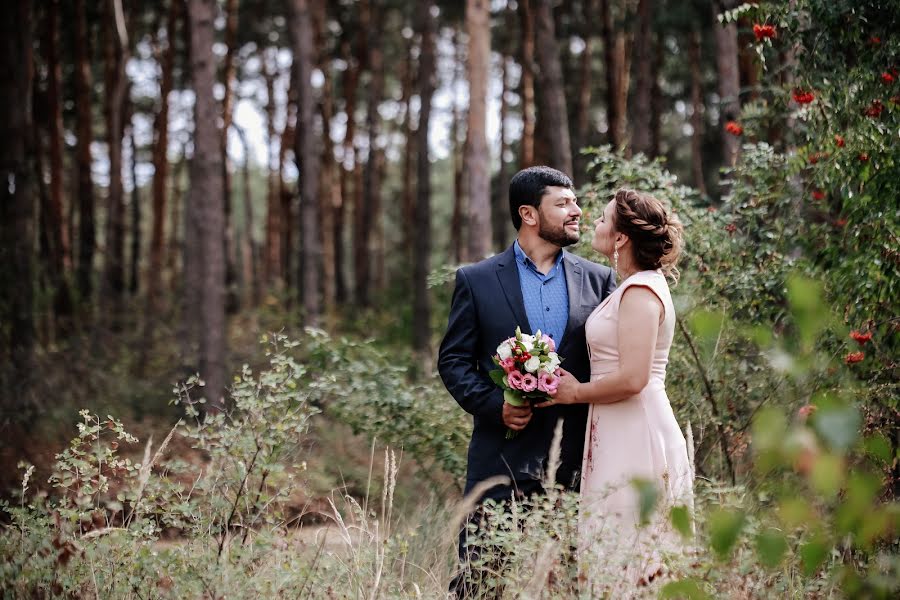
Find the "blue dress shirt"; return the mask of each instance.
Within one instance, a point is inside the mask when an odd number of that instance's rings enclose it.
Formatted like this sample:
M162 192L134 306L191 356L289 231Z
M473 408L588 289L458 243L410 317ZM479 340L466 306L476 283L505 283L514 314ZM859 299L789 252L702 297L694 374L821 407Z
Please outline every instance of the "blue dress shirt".
M559 252L554 265L546 275L540 272L533 261L525 253L516 239L514 249L523 299L532 335L539 330L552 338L557 348L561 346L563 335L568 322L569 302L564 268L562 264L563 252Z

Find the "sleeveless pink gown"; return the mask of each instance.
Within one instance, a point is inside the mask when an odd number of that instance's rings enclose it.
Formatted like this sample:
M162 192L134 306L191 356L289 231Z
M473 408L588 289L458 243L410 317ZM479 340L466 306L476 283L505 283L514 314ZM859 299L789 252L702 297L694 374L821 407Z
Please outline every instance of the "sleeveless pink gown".
M582 556L589 583L596 590L632 594L636 592L634 585L639 579L657 571L664 563L667 554L678 552L683 546L678 533L669 526L669 509L674 505L693 506L693 469L688 456L685 438L675 418L665 390L666 367L675 329L675 312L665 276L656 271L643 271L630 276L589 316L585 328L591 363L591 380L597 380L618 369L618 326L619 304L625 290L634 285L651 289L662 302L665 314L659 327L649 383L639 394L617 403L590 405L585 442L581 486L582 502L580 536ZM632 481L637 478L652 482L659 492L655 513L648 524L639 527L639 495Z

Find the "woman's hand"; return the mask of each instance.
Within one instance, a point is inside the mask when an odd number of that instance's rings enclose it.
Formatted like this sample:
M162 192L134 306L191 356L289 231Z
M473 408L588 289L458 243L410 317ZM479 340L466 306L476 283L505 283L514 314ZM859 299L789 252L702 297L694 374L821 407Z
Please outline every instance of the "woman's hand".
M560 368L559 379L559 384L555 392L551 392L551 400L535 405L535 408L540 408L557 404L573 404L577 403L577 389L581 384L572 374L564 369Z

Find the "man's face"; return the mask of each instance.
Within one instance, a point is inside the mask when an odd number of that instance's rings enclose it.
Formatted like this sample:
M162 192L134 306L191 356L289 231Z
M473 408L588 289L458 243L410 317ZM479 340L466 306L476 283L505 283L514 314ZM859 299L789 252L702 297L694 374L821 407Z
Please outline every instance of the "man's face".
M547 187L539 205L538 212L539 237L551 243L561 247L569 246L579 241L579 224L582 211L572 190L564 187L552 186Z

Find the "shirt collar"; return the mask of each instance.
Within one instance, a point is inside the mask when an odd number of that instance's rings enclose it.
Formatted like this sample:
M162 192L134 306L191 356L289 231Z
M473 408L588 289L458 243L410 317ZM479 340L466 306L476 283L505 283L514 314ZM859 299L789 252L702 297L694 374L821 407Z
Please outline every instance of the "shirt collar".
M514 243L514 251L517 262L519 262L537 271L537 266L521 247L517 238ZM554 269L560 266L564 254L561 248L555 260Z

